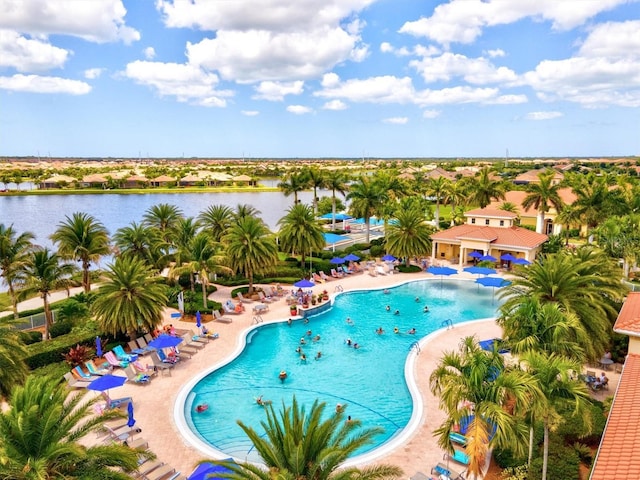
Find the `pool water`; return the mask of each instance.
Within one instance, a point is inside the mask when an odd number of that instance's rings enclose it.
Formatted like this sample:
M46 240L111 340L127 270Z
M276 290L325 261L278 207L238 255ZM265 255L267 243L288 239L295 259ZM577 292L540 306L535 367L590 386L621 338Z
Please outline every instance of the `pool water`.
M235 421L240 420L263 434L261 423L265 418L264 408L255 403L257 397L272 401L278 411L283 403L290 405L294 394L301 405L310 406L316 399L327 404L327 414L332 413L338 403L347 405L346 414L361 421L364 427L381 426L385 433L376 437L376 443L357 453L361 454L380 446L401 432L412 417L413 404L404 373L404 365L413 345L422 337L440 328L447 319L455 323L495 316L498 302L490 288L482 287L470 281L450 280L422 280L391 288L388 294L381 290L349 292L337 296L332 309L308 319L308 323L298 320L289 325L285 322L263 325L249 332L246 346L240 355L228 364L210 373L197 382L187 397L184 414L187 422L200 439L225 455L244 460L259 461L251 443ZM195 406L204 403L209 405L207 412L195 413ZM283 369L289 374L283 383L278 377ZM347 345L347 338L361 347L356 349ZM298 346L308 359L301 362ZM314 359L318 351L322 352L321 359ZM320 340L316 342L311 338L320 334ZM425 304L430 308L428 314L423 311ZM416 328L416 334L407 333L411 328ZM382 326L383 334L375 333ZM300 344L301 337L305 339L305 345ZM349 316L353 324L346 321Z

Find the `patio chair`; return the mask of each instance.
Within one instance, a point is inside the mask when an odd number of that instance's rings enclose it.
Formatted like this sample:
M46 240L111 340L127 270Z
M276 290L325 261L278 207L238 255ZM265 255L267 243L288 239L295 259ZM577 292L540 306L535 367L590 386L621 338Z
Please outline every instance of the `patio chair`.
M191 349L196 349L193 351L197 351L205 347L206 342L199 342L193 340L193 334L190 332L182 335L183 343L178 346L179 349L184 349L185 347Z
M128 366L124 368L125 373L127 377L128 381L138 385L148 385L150 382L150 377L145 374L136 372L136 371L132 365L128 365Z
M459 473L452 470L446 465L442 463L438 463L438 464L431 468L431 474L441 475L452 480L464 480L464 477Z
M243 303L253 303L253 300L248 299L244 298L241 292L237 292L237 298Z
M335 278L342 278L344 275L344 273L340 272L340 273L336 271L336 270L332 268L330 271L332 277Z
M95 376L88 373L84 372L80 366L75 366L72 371L72 375L79 380L83 380L91 382L92 381L98 378L99 378L99 376Z
M148 474L143 477L149 480L163 480L169 478L173 478L168 475L176 473L175 468L166 464Z
M469 465L469 459L468 455L464 452L460 450L454 450L454 454L445 453L443 457L443 460L451 460L466 466Z
M123 361L131 362L137 360L138 356L139 355L133 354L128 354L126 353L121 345L118 345L112 349L113 352L118 360Z
M196 333L192 330L191 331L190 329L189 334L191 337L192 342L195 342L200 343L204 345L208 344L211 339L205 335L200 335Z
M327 281L333 280L328 276L326 275L324 271L320 271L319 273L320 277L326 282Z
M139 356L143 356L146 354L150 353L150 352L143 349L139 347L139 346L135 340L132 340L127 343L128 347L130 351L131 352Z
M143 350L150 352L148 353L153 353L156 349L153 347L148 345L148 342L154 339L148 334L146 334L145 336L137 338L136 341L137 345ZM147 335L150 337L150 340L146 339Z
M88 360L90 361L85 362L85 366L90 374L96 376L100 376L112 373L112 369L104 367L100 367L96 366L93 360Z
M171 376L171 369L174 368L175 364L171 362L163 362L158 353L159 352L155 352L151 354L152 363L155 369L159 370L157 371L168 372Z
M215 310L213 310L213 314L217 322L224 323L232 323L233 320L229 317L225 317L221 315L219 311Z
M234 315L238 315L242 313L245 309L242 303L241 302L236 304L232 300L228 299L223 305L223 309L225 313Z
M112 351L109 352L106 352L104 355L105 360L113 367L118 367L122 368L126 367L129 363L128 361L122 361L118 360L116 356Z
M132 402L132 397L122 397L114 399L111 399L107 392L103 391L101 394L105 401L105 409L120 409L125 408L128 404Z
M150 377L157 375L157 370L156 370L151 366L143 364L139 361L135 361L130 364L136 372L140 374L144 374Z
M83 380L79 380L74 377L71 372L64 373L64 377L67 382L68 386L72 388L87 388L91 382Z
M272 299L266 296L265 296L263 292L258 292L258 294L259 298L262 303L272 303L273 301Z
M320 277L320 275L316 273L313 273L313 281L316 283L325 283L325 280Z
M449 434L449 438L451 442L458 444L462 446L466 446L467 442L467 440L466 436L456 432L452 432Z

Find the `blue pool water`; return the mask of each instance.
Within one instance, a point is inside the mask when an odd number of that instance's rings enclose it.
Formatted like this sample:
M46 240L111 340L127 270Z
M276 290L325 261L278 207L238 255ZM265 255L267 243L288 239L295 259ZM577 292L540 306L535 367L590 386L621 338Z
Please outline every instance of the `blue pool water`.
M226 455L241 459L255 460L252 445L235 421L239 420L262 433L260 422L265 419L264 409L255 402L257 396L273 401L277 410L284 402L289 405L293 396L303 405L311 405L316 399L327 403L327 413L332 413L337 403L348 405L346 414L362 421L363 427L382 426L385 433L376 438L377 443L358 453L364 453L381 445L400 433L412 417L413 403L405 379L404 366L413 343L442 326L443 321L451 319L454 324L475 319L494 317L498 305L491 288L482 287L470 281L448 280L429 280L409 283L392 288L387 295L381 290L350 292L338 295L332 309L309 318L308 324L297 320L290 326L285 322L261 326L248 333L246 346L240 355L230 363L209 374L196 383L187 397L184 413L187 423L201 440ZM302 337L307 344L301 347L308 358L304 363L297 352ZM208 403L209 409L203 413L195 413L195 404ZM360 345L359 349L350 348L344 341L349 338ZM277 376L282 369L289 374L283 383ZM307 334L308 330L321 338L316 343ZM380 326L385 331L381 336L375 332ZM413 328L417 329L415 336L406 332ZM322 358L315 360L317 351L322 351ZM429 313L422 312L425 305L429 305ZM345 321L348 316L353 320L352 326ZM394 334L396 326L400 333Z

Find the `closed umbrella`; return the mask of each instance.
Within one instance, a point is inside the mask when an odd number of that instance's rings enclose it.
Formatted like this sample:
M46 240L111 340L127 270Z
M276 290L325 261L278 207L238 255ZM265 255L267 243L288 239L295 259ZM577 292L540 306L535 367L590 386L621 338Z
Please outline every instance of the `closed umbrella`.
M101 344L101 340L99 336L96 336L95 342L96 348L96 356L98 357L102 357L103 353Z
M197 311L196 314L196 324L197 328L200 328L202 324L201 321L201 315L200 311Z
M127 426L131 428L135 425L136 421L134 417L134 411L133 402L129 402L127 407L128 411L128 415Z
M306 279L303 279L299 281L295 283L294 282L294 287L299 288L310 288L315 286L316 285L312 282Z

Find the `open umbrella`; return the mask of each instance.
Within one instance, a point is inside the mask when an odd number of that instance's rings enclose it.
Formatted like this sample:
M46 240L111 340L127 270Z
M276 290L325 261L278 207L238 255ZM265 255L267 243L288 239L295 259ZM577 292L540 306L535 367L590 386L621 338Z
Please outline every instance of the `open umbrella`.
M330 261L331 264L341 264L345 263L345 259L344 259L340 257L333 257Z
M393 262L397 260L397 258L390 254L386 254L386 255L382 257L382 260L386 262Z
M473 267L467 267L463 269L466 272L473 274L487 275L496 273L496 270L491 268L485 267L471 266Z
M498 277L483 277L475 279L477 283L486 287L493 287L493 291L492 304L495 298L495 287L500 288L511 284L511 282L502 278Z
M107 374L99 377L91 382L87 387L89 390L98 391L106 391L112 388L120 387L126 382L127 378L122 376L116 375Z
M95 342L96 348L96 356L98 357L102 357L103 353L101 344L101 340L99 336L96 336Z
M128 402L128 406L127 407L128 411L128 415L127 426L131 428L135 425L136 421L134 417L134 411L133 402Z
M349 254L344 257L345 262L346 261L356 261L360 260L360 257L352 253Z
M480 259L478 260L482 261L497 262L497 259L494 257L490 255L484 255L478 258Z
M190 475L187 480L203 480L217 478L221 478L215 475L217 474L228 474L233 472L224 466L215 464L208 462L206 462L199 465ZM227 459L223 461L230 461L233 459Z
M506 261L512 262L516 260L516 257L509 253L508 253L501 255L500 259Z
M475 258L477 259L483 256L482 253L481 253L477 251L473 251L467 255L470 257Z
M199 310L196 313L196 324L197 328L200 328L202 324L201 321L201 314Z
M520 265L527 265L531 264L531 262L523 258L516 258L516 259L512 261L512 263Z
M427 269L427 273L430 273L434 275L439 275L441 278L441 286L442 288L443 276L447 276L452 275L457 273L459 272L455 269L448 267L444 267L432 266Z
M315 286L316 285L312 282L306 279L303 279L299 281L295 283L294 282L294 287L299 288L310 288Z
M162 334L157 337L147 344L152 347L157 349L161 349L175 347L180 344L183 340L182 338L170 335Z

